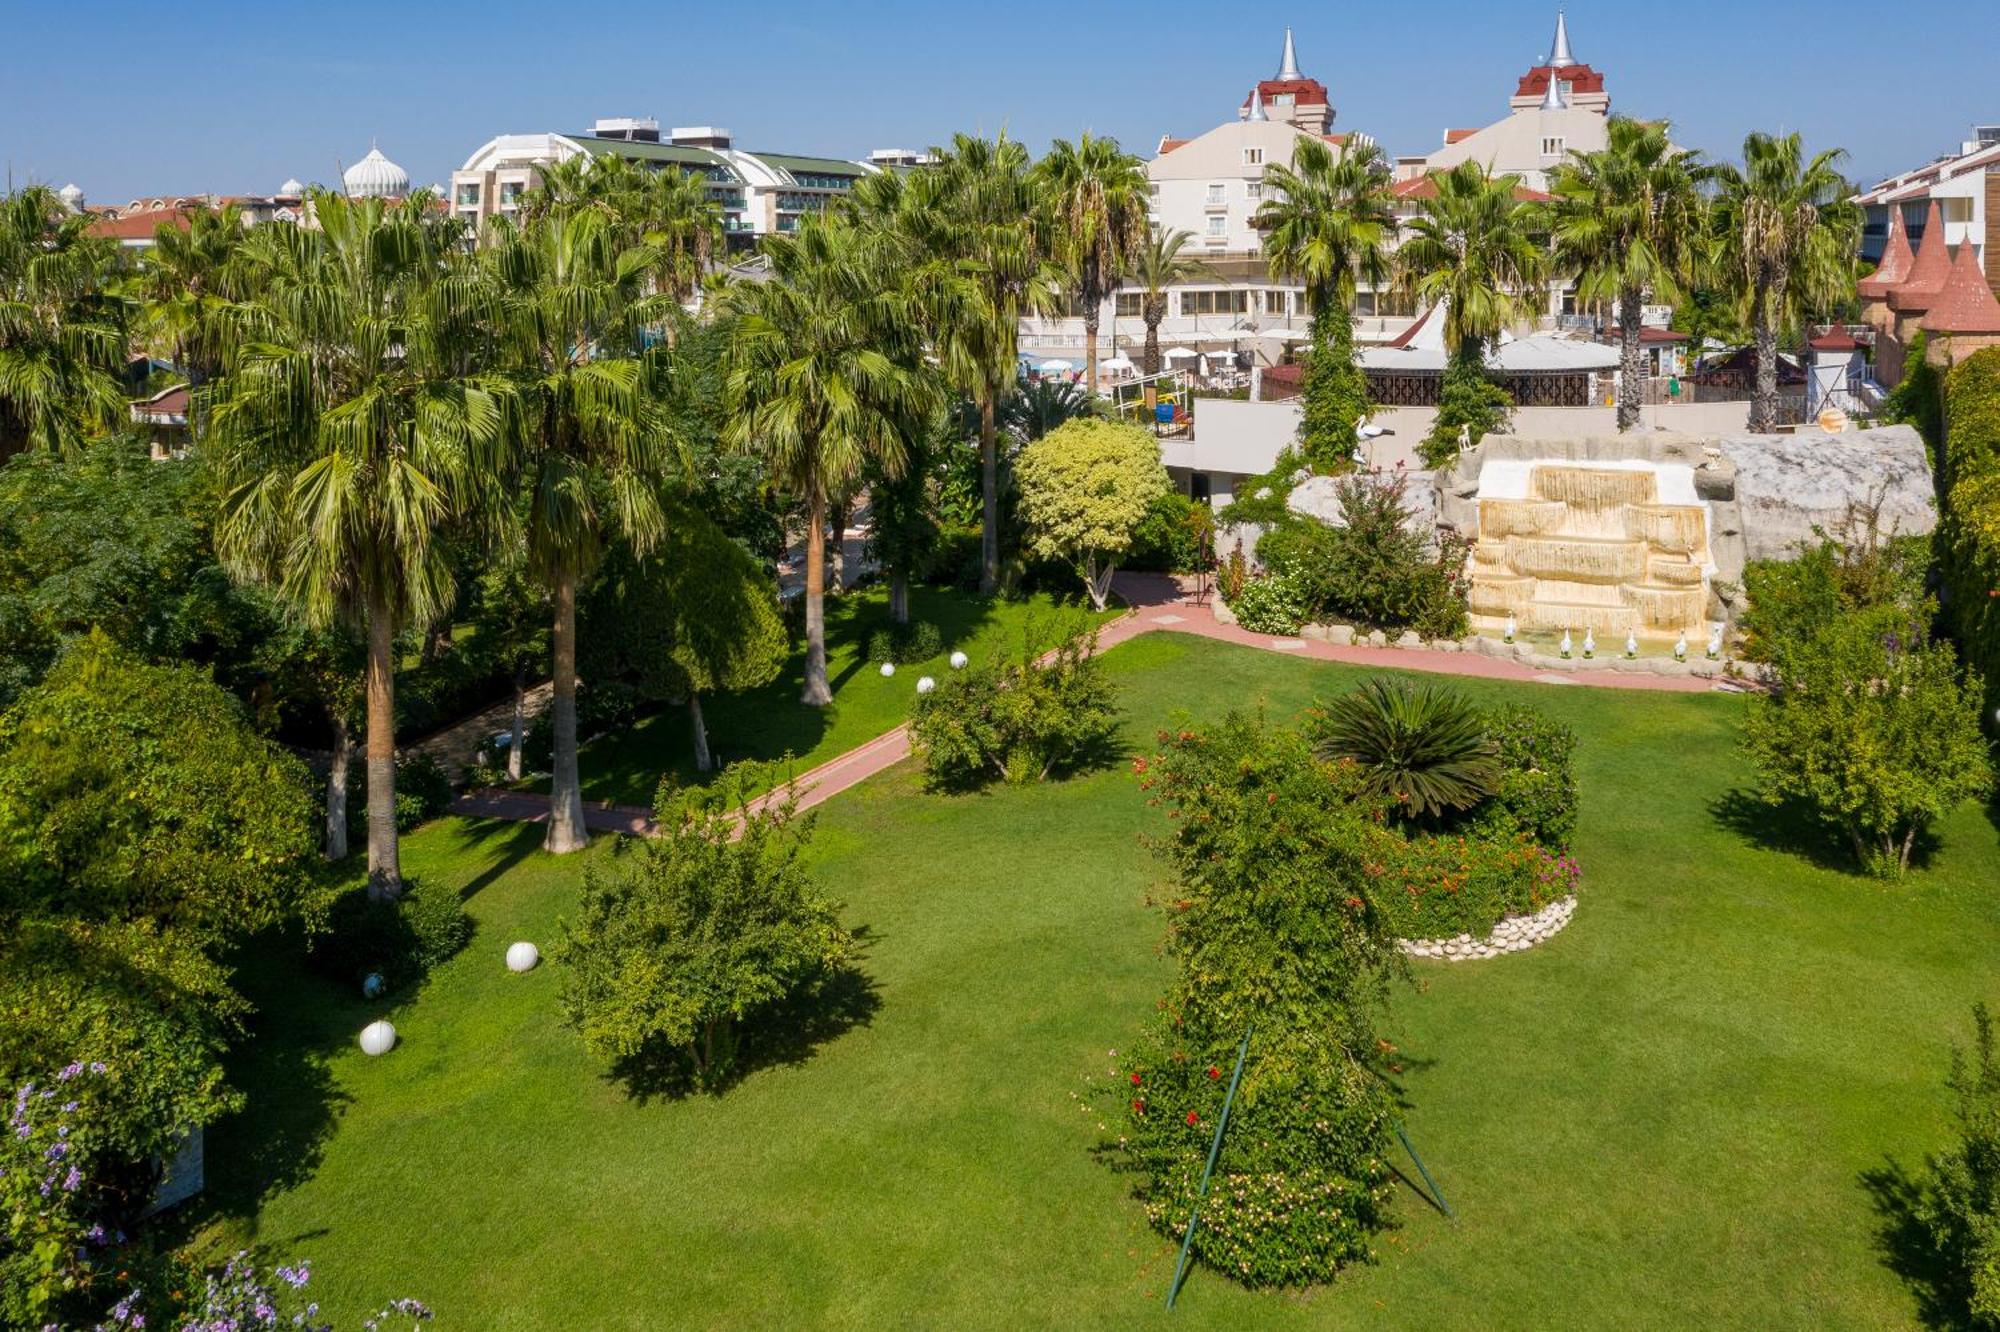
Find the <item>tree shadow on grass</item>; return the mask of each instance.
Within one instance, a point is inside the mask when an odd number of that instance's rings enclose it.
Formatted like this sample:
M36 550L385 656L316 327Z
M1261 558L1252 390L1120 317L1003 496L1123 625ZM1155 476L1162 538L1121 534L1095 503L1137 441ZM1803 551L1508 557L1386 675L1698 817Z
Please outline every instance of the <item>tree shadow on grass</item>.
M524 823L499 820L463 820L455 831L456 847L463 852L490 848L496 852L483 868L460 888L460 901L468 901L533 855L542 846L547 827L542 823Z
M1916 1315L1925 1327L1936 1329L1968 1329L1973 1327L1965 1278L1944 1261L1919 1213L1923 1188L1921 1179L1890 1157L1883 1166L1862 1172L1859 1180L1879 1218L1875 1244L1883 1265L1903 1281L1917 1301Z
M1733 788L1710 803L1710 815L1726 830L1759 848L1793 856L1823 870L1852 875L1865 875L1867 871L1841 839L1841 835L1819 820L1804 802L1792 799L1774 806L1745 788ZM1942 842L1934 827L1919 835L1911 854L1911 869L1925 866Z
M608 1075L643 1105L656 1099L677 1100L698 1094L721 1095L762 1069L807 1064L821 1048L854 1028L870 1026L881 1001L876 983L856 964L832 973L813 993L771 1006L740 1029L734 1062L720 1079L698 1081L692 1059L683 1051L648 1052L615 1061ZM857 942L864 945L872 937L865 926L854 931Z

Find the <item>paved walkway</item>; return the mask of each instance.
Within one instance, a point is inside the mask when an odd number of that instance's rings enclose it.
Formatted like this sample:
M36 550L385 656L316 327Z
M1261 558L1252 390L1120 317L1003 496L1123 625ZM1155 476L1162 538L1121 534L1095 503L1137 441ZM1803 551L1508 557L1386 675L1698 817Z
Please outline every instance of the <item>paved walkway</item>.
M1158 574L1120 574L1114 582L1118 595L1132 608L1126 615L1100 627L1100 652L1155 630L1185 633L1306 658L1382 668L1525 682L1673 692L1706 692L1715 687L1710 681L1688 676L1628 674L1609 671L1541 672L1517 662L1471 653L1336 645L1314 640L1275 638L1219 622L1209 604L1196 601L1175 578ZM814 807L895 765L911 752L907 726L899 726L800 775L796 780L799 809ZM542 823L549 815L549 796L488 788L459 796L452 811L467 816ZM639 806L585 803L585 823L591 830L650 836L658 831L650 810ZM752 802L753 811L775 797L775 792Z

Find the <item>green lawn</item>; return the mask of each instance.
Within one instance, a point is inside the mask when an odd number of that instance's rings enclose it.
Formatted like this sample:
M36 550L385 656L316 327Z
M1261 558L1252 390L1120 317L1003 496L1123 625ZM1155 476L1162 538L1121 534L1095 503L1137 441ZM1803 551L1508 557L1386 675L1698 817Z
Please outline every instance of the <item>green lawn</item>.
M982 599L949 589L912 588L911 617L937 626L944 646L930 661L902 664L893 678L881 677L878 664L865 659L870 634L889 625L887 589L878 586L827 599L828 670L835 701L827 708L810 708L799 702L804 680L804 649L795 653L778 679L764 688L703 699L711 745L720 761L792 759L801 773L901 724L907 718L918 678L946 673L949 653L962 649L976 661L1018 649L1022 630L1031 617L1085 616L1088 611L1056 606L1046 595L1011 601ZM643 719L623 733L600 737L583 748L579 755L585 799L650 806L662 772L672 771L683 781L700 780L692 760L692 730L685 707L670 707Z
M209 1142L208 1221L219 1237L313 1258L327 1308L347 1316L390 1294L420 1295L450 1328L656 1328L673 1326L1890 1327L1916 1323L1919 1301L1877 1250L1881 1219L1864 1176L1892 1158L1910 1165L1941 1141L1946 1042L1964 1037L1973 1000L2000 1000L2000 847L1985 811L1960 811L1932 868L1900 887L1825 869L1764 821L1731 816L1726 799L1745 771L1732 746L1739 698L1470 683L1482 697L1528 697L1579 729L1586 898L1570 930L1535 952L1466 966L1423 965L1385 1024L1405 1054L1410 1132L1461 1219L1448 1223L1404 1190L1381 1263L1307 1294L1254 1294L1198 1272L1171 1319L1160 1308L1174 1247L1145 1227L1121 1180L1089 1155L1097 1123L1073 1098L1150 1008L1166 977L1158 923L1141 902L1156 870L1138 840L1166 824L1122 768L1047 787L951 799L923 794L907 765L825 806L815 861L866 937L871 1009L857 1024L715 1098L637 1103L601 1077L554 1015L554 971L509 976L500 955L513 938L551 939L583 862L540 857L539 830L445 821L409 840L407 870L465 883L479 928L472 946L413 997L383 1006L269 973L255 977L264 1009L243 1078L251 1109ZM1360 678L1359 671L1158 633L1110 652L1137 745L1181 712L1203 719L1256 699L1280 716ZM385 1007L405 1039L389 1058L362 1059L353 1033Z

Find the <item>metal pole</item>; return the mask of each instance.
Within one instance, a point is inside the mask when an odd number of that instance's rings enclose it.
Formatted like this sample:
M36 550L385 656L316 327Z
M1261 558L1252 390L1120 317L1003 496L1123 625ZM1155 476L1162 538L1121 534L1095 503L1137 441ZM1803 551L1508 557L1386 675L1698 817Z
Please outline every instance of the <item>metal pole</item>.
M1398 1123L1395 1128L1396 1134L1415 1164L1420 1175L1432 1195L1432 1199L1448 1218L1455 1221L1455 1214L1449 1206L1406 1134L1402 1125Z
M1187 1265L1198 1220L1200 1203L1206 1194L1223 1139L1234 1098L1237 1092L1254 1024L1249 1024L1246 1028L1228 1090L1197 1192L1197 1197L1189 1218L1174 1275L1166 1302L1170 1310L1174 1307Z

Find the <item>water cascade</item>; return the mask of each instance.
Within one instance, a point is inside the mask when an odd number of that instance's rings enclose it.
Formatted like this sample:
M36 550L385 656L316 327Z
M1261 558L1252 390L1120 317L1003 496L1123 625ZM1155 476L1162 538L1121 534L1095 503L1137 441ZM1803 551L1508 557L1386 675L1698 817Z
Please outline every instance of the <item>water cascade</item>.
M1493 459L1482 470L1477 498L1478 531L1472 554L1470 604L1475 628L1497 632L1504 623L1529 631L1585 633L1587 651L1594 633L1665 640L1706 629L1711 563L1707 507L1695 494L1692 469L1684 465L1627 461L1590 464Z

